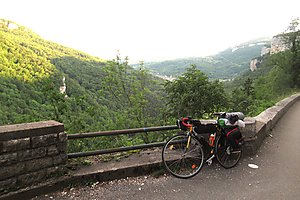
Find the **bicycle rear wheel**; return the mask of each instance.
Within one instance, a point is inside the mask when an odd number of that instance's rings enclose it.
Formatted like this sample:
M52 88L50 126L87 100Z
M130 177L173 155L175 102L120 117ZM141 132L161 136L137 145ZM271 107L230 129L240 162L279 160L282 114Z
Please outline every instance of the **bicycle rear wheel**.
M190 137L190 141L188 146L188 138L189 136L185 135L176 135L169 139L167 143L163 146L162 157L163 163L168 172L170 172L174 176L180 178L189 178L194 176L199 172L203 165L204 160L204 156L202 146L198 138L191 136Z
M230 168L234 167L239 161L241 157L242 152L242 148L241 147L234 149L230 146L225 135L221 135L217 140L215 145L215 154L217 159L221 166L222 166L227 169Z

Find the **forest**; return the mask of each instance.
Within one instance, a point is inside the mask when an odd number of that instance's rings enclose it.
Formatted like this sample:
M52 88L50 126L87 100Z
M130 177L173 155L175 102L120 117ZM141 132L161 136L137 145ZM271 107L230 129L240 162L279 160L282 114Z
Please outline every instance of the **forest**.
M109 61L45 40L27 28L19 25L14 29L9 28L9 24L14 22L1 19L0 24L0 125L12 124L48 120L54 120L64 123L66 132L70 134L75 133L110 130L167 125L173 125L178 117L185 115L193 116L195 118L210 118L212 113L216 111L242 111L248 116L254 116L286 96L299 91L300 83L300 59L299 30L283 35L290 48L286 51L271 55L265 55L259 68L254 72L247 71L242 75L229 82L222 82L218 80L212 80L194 64L189 66L179 75L175 81L166 81L151 74L145 67L143 62L133 67L128 64L128 58L117 55L115 59ZM80 151L141 143L147 143L162 140L157 136L149 134L145 136L129 137L121 136L99 140L95 139L87 141L81 140L70 144L69 151ZM65 85L65 91L61 92L60 88ZM299 25L294 21L294 26Z

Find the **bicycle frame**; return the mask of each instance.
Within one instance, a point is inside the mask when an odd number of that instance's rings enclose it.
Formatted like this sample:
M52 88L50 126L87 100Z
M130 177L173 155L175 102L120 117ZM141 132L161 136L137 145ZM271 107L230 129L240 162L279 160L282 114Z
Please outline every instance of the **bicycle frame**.
M189 127L189 132L190 134L188 135L188 139L186 148L188 149L190 145L191 138L191 134L194 135L195 137L194 131L194 127Z
M216 149L215 145L211 147L205 139L201 140L202 136L200 137L198 137L199 133L197 133L194 129L195 127L193 126L191 127L189 127L188 140L187 149L189 146L191 136L192 137L191 135L200 139L200 141L202 141L206 143L206 148L212 147L208 150L210 151L209 155L210 155L205 161L209 166L211 165L213 160L216 156L215 153L216 155ZM217 139L217 138L221 136L221 135L224 130L216 124L216 136L215 143ZM202 146L204 146L203 144Z

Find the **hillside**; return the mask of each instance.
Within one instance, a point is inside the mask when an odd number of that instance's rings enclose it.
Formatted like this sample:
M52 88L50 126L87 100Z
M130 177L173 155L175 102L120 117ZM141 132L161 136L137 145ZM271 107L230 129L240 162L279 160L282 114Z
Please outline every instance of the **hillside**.
M126 128L142 126L146 123L150 124L159 119L158 112L161 93L159 79L153 77L144 70L134 70L121 58L111 61L107 61L67 47L45 40L27 28L7 20L0 19L0 125L53 119L64 123L67 132L78 132ZM139 121L131 118L139 116ZM144 108L141 112L137 106ZM139 114L143 111L143 115Z
M270 45L270 39L258 39L241 44L233 48L227 49L221 52L216 55L208 57L203 57L187 58L157 62L153 62L145 63L145 67L155 74L170 76L176 77L184 72L186 68L193 64L199 69L213 79L230 79L249 70L249 67L251 59L260 56L261 52L261 48L265 45Z

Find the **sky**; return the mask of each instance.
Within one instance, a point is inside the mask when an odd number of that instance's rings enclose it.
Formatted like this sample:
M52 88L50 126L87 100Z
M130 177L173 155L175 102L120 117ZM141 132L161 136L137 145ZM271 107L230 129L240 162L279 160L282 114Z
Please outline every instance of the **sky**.
M294 0L175 0L0 0L0 18L11 20L30 29L45 39L70 47L107 60L114 59L118 51L122 57L128 56L130 63L168 60L187 57L202 57L215 54L225 49L256 38L265 37L270 37L283 32L287 27L293 18L300 16L300 0Z

